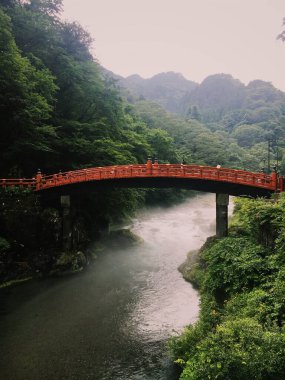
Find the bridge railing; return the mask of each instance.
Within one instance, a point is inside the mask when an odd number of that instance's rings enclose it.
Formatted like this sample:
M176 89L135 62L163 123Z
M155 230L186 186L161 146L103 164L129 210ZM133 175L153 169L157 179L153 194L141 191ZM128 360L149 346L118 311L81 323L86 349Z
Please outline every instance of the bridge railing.
M267 187L271 185L274 186L272 176L261 173L252 173L240 170L238 170L223 168L204 167L198 166L186 165L184 169L185 177L200 178L212 180L217 180L226 182L239 183L263 187L263 186Z
M276 179L274 180L273 176L262 173L252 173L241 170L237 170L225 168L218 168L206 166L173 164L152 164L150 167L145 164L140 165L128 165L116 166L100 167L83 169L50 175L41 177L41 181L37 188L38 190L56 186L61 186L73 183L101 180L142 177L172 177L200 179L236 183L275 190L276 188Z
M0 187L3 188L18 187L23 188L34 189L36 186L36 180L35 178L29 179L25 179L0 179Z
M7 187L16 186L24 188L35 188L35 190L41 190L53 187L63 186L74 183L103 180L108 180L124 178L153 177L187 178L227 182L263 188L271 190L279 190L283 191L283 177L278 178L275 172L270 175L263 173L252 173L247 171L224 168L219 168L207 166L175 164L151 164L125 165L89 168L49 175L43 175L39 172L34 179L0 179L0 187Z
M114 166L102 167L90 168L78 170L50 175L46 176L42 176L40 184L40 189L51 187L64 185L79 182L85 182L89 181L109 179L142 176L146 176L146 165L129 165L124 167L120 166Z

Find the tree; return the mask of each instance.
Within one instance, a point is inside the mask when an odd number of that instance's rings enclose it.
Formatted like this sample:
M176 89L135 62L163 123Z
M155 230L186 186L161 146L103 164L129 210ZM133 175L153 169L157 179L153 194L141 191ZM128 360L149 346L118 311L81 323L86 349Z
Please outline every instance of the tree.
M61 25L61 34L63 45L67 52L77 59L82 60L92 60L92 56L89 49L93 40L88 32L83 29L80 24L76 22L68 23L66 22Z
M245 147L250 147L256 144L265 140L264 132L262 128L257 125L241 125L236 128L232 134L232 135L237 141L240 146Z
M34 12L41 12L43 13L54 17L60 13L61 13L63 0L29 0L28 2L24 2L24 4L26 8L31 10Z
M187 115L186 114L187 119L195 119L199 121L201 121L201 113L200 115L199 107L195 105L191 106L190 106L188 110Z
M27 58L22 57L13 38L9 16L8 18L0 8L0 43L1 47L0 58L0 100L2 128L1 129L0 148L3 155L3 159L0 164L1 169L4 173L9 174L9 170L17 161L17 166L26 173L30 172L31 164L38 152L42 152L50 150L48 140L55 132L54 128L47 123L52 111L54 98L57 87L54 82L54 78L47 69L36 69Z

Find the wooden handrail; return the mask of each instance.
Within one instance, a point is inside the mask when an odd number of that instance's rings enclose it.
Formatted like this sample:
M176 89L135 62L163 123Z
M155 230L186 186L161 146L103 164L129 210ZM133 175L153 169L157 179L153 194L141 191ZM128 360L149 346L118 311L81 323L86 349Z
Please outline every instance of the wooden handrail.
M263 173L257 173L227 168L220 168L207 166L175 164L151 164L149 161L147 164L117 165L82 169L49 175L42 175L39 171L35 178L29 179L0 179L0 187L10 187L17 186L25 188L32 188L38 191L53 187L66 186L70 184L92 181L97 181L128 178L142 178L151 177L178 178L207 180L232 183L266 189L273 191L284 191L283 186L283 177L278 177L274 171L271 175Z
M35 178L29 179L13 179L10 178L6 179L0 179L0 187L4 188L11 187L29 188L34 189L36 185L36 181Z

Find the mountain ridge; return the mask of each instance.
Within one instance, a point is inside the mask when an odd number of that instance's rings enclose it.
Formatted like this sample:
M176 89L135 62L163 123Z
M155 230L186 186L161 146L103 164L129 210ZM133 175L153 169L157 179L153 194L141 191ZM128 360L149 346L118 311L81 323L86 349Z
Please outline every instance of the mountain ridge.
M238 79L229 74L221 73L209 75L200 83L187 79L180 73L172 71L159 73L149 78L143 78L138 74L134 74L124 77L115 74L110 71L106 70L107 74L117 81L120 87L141 98L155 102L162 106L166 111L184 117L191 116L192 108L195 107L195 114L198 109L205 115L204 121L208 121L208 113L215 112L217 121L227 111L233 111L243 107L249 96L253 95L257 99L265 103L270 102L284 102L285 93L275 87L269 82L258 79L254 79L246 85Z

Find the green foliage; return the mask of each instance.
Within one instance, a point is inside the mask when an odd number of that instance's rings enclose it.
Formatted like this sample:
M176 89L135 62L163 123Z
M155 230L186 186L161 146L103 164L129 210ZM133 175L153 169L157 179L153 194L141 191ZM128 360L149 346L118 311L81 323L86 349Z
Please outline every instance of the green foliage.
M195 326L191 325L185 329L180 337L173 337L169 342L169 347L174 358L180 358L176 359L176 363L184 365L188 358L194 355L200 342L203 338L206 331L201 322L197 322Z
M233 296L225 305L225 314L226 318L230 319L241 318L251 318L257 320L260 324L265 325L272 325L272 322L277 323L277 316L275 311L274 298L275 298L272 294L268 294L265 290L259 287L251 291L238 294L238 293Z
M224 322L219 325L215 331L209 334L196 345L196 351L190 360L186 360L186 364L180 379L185 380L228 379L234 380L255 379L265 380L277 379L281 379L284 373L285 367L284 361L285 347L285 334L277 331L264 331L261 325L253 319L247 318ZM190 342L193 343L193 332L191 338L187 343L187 347Z
M0 254L6 253L10 248L11 246L9 242L4 238L0 236Z
M150 145L154 147L154 153L156 157L159 157L161 163L162 162L177 162L177 158L176 153L174 149L173 143L173 139L170 137L168 133L160 129L153 129L148 133L147 137L147 141Z
M35 12L40 12L45 13L45 14L54 16L62 11L62 4L63 0L30 0L26 2L25 3L25 7Z
M237 127L232 135L235 139L237 139L238 144L243 147L249 147L264 140L264 133L262 128L258 126L252 125L242 125Z
M228 380L258 379L263 380L280 380L284 378L285 333L284 329L285 317L285 272L284 249L284 218L285 204L283 194L278 201L240 199L236 201L235 211L230 232L230 237L212 241L205 245L200 254L200 261L197 269L201 294L200 318L196 325L187 327L182 336L171 340L170 346L174 360L182 366L183 370L180 378L184 380L221 379Z
M284 228L284 201L276 202L270 200L266 201L261 199L253 200L248 199L246 200L236 199L236 209L238 213L239 221L240 226L244 228L248 233L252 237L259 243L268 248L274 248L278 236L278 244L281 244Z
M70 23L63 23L61 29L61 35L63 44L67 52L77 59L82 60L91 59L92 57L89 51L92 43L92 39L88 32L85 31L81 26L81 25L76 22Z
M15 43L12 33L9 17L0 9L0 42L1 46L0 59L0 97L2 128L0 134L0 148L5 159L1 160L0 169L3 174L9 174L9 170L14 164L18 164L21 170L29 174L31 162L39 153L49 151L51 149L49 145L50 139L54 134L54 128L47 124L53 108L52 104L57 87L54 82L54 78L47 68L38 69L33 66L27 58L22 57Z
M154 129L162 129L168 132L173 140L176 151L176 157L172 154L172 162L176 162L185 160L187 164L203 164L215 166L219 163L224 165L226 161L227 142L221 137L211 132L211 131L196 120L192 119L185 121L165 112L162 108L148 101L140 100L135 103L133 111L135 115L143 119L147 125ZM165 154L161 149L158 153L158 157L164 160Z
M260 283L262 276L266 271L266 265L263 259L265 255L265 250L248 239L244 238L233 238L229 237L221 240L208 250L205 251L202 256L205 261L207 266L207 270L203 284L202 289L207 292L222 296L224 295L229 296L234 293L250 289Z

